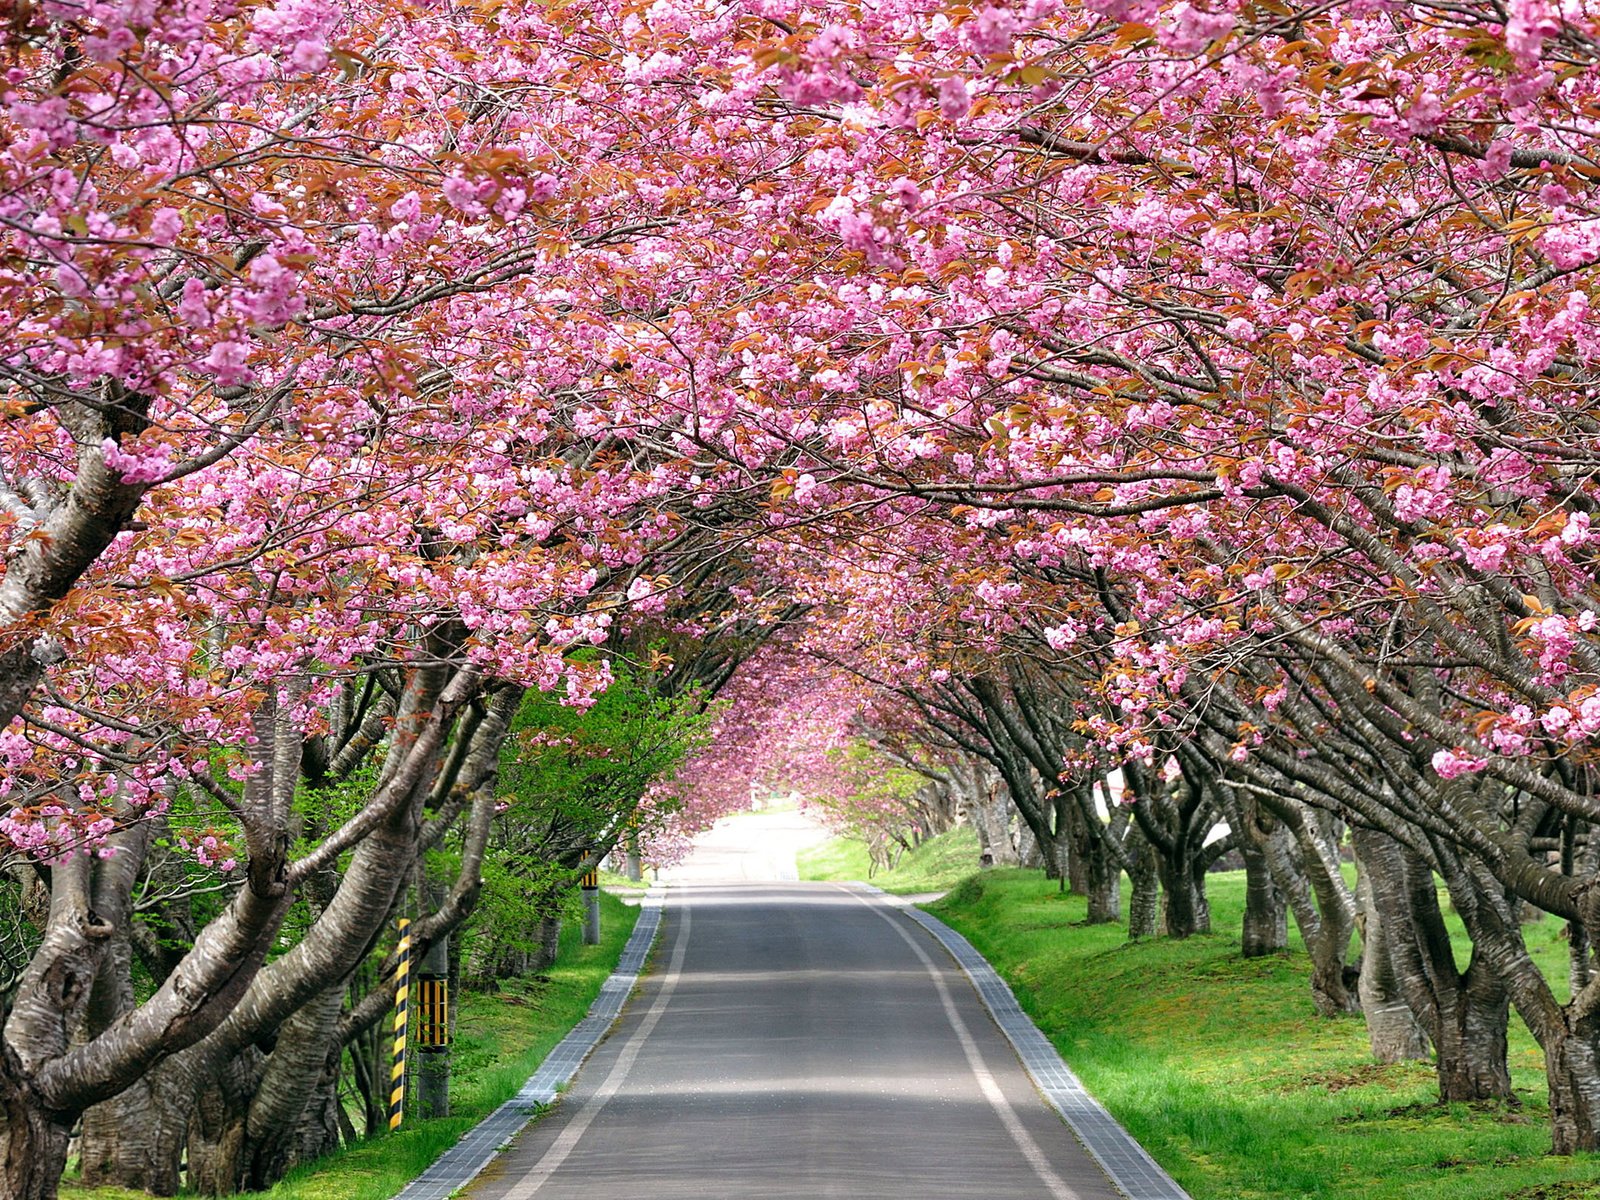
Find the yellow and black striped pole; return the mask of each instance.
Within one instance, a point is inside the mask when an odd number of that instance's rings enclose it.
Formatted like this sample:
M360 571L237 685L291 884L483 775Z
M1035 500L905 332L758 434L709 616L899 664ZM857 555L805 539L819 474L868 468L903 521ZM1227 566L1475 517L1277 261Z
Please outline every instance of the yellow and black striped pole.
M396 970L396 995L391 1072L391 1089L389 1107L389 1127L392 1131L399 1127L403 1119L408 1031L410 954L411 947L410 921L404 917L398 921L399 935Z

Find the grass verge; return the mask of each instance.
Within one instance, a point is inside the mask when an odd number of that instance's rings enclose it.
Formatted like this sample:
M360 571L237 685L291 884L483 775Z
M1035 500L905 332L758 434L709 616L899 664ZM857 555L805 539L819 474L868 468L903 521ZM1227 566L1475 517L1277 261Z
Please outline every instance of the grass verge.
M496 994L469 993L460 999L452 1058L452 1117L423 1121L408 1117L401 1130L343 1150L295 1170L265 1195L272 1200L387 1200L429 1166L479 1120L513 1097L554 1046L582 1019L616 965L638 915L638 909L602 891L602 941L595 947L581 945L581 922L565 921L557 964L540 977L515 981ZM109 1188L87 1189L63 1180L62 1200L149 1200L141 1193Z
M897 894L910 894L947 891L976 870L979 851L978 836L969 826L962 826L929 839L914 849L903 854L895 867L873 873L866 844L853 838L839 837L801 851L797 856L798 874L804 880L837 881L867 880L886 891Z
M1542 1059L1528 1032L1512 1017L1511 1058L1517 1105L1438 1106L1431 1065L1377 1066L1371 1060L1361 1019L1319 1019L1308 999L1309 961L1296 940L1290 954L1246 961L1238 955L1244 892L1243 873L1213 874L1208 886L1216 933L1178 942L1161 939L1129 944L1123 926L1084 926L1084 899L1059 895L1038 871L999 870L972 876L929 909L971 940L1013 987L1020 1002L1095 1095L1197 1200L1572 1200L1600 1198L1600 1156L1550 1156ZM1559 978L1566 955L1559 922L1548 918L1526 930L1534 954Z

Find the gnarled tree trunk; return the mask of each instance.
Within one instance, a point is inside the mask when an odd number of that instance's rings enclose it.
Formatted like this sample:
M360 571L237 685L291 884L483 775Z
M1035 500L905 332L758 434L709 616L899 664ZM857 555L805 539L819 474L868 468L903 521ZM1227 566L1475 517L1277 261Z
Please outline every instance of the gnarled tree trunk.
M95 1106L85 1114L81 1147L83 1180L89 1186L111 1186L144 1191L156 1196L175 1196L183 1186L182 1163L194 1101L193 1083L186 1074L163 1065L156 1067L119 1096Z
M1162 913L1167 936L1181 939L1200 933L1210 933L1210 911L1193 858L1187 854L1175 859L1161 856L1158 867L1162 891Z
M246 1115L245 1140L241 1156L242 1173L237 1185L246 1190L262 1190L274 1184L297 1160L298 1132L311 1098L327 1075L329 1054L337 1056L342 1048L336 1035L346 987L343 981L324 990L296 1012L283 1025Z
M0 1056L7 1060L0 1068L0 1142L0 1194L8 1200L55 1200L60 1177L67 1163L71 1131L70 1114L52 1113L39 1104L37 1097L30 1095L18 1062L8 1048L0 1044Z
M1261 957L1285 952L1287 948L1288 925L1286 897L1276 884L1265 854L1256 841L1247 835L1239 838L1239 846L1246 865L1246 903L1241 934L1241 948L1244 958Z
M245 1169L246 1127L250 1102L264 1072L264 1057L255 1047L247 1047L224 1063L196 1096L189 1127L188 1152L190 1190L209 1196L225 1196L236 1191Z
M1512 1098L1506 1044L1509 999L1503 980L1476 943L1466 971L1457 968L1447 928L1439 907L1436 876L1418 851L1379 831L1353 829L1360 864L1369 882L1374 906L1394 919L1386 923L1384 940L1398 987L1433 1042L1440 1098L1446 1102ZM1475 900L1462 893L1457 900L1471 928Z
M1393 967L1387 924L1393 917L1387 917L1375 901L1367 872L1363 870L1358 882L1357 897L1361 913L1362 954L1358 990L1374 1060L1384 1064L1429 1058L1430 1046L1427 1032L1406 1001Z
M1291 839L1276 838L1268 851L1270 861L1276 861L1275 874L1288 897L1312 961L1311 990L1315 1009L1323 1016L1351 1015L1359 1011L1359 1000L1347 959L1358 913L1355 897L1341 874L1332 820L1328 815L1291 800L1285 811L1293 822ZM1307 880L1315 900L1314 908L1305 903L1301 879Z
M1129 906L1128 936L1131 940L1157 936L1160 931L1160 903L1158 869L1155 853L1136 826L1129 833L1129 847L1132 864L1130 872L1131 896Z
M1131 816L1126 805L1111 805L1107 819L1102 819L1095 803L1093 782L1086 782L1071 788L1080 820L1074 832L1086 877L1084 883L1088 902L1086 920L1088 924L1116 923L1121 917L1121 874L1128 855L1122 843Z

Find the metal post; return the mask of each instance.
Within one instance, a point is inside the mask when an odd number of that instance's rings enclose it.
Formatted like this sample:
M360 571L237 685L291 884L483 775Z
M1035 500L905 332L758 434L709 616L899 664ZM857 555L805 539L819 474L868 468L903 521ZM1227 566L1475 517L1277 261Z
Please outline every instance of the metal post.
M631 828L627 836L626 845L626 873L629 880L637 882L642 880L642 863L637 828Z
M396 971L396 999L393 1026L393 1041L391 1065L391 1089L389 1107L389 1128L396 1131L403 1120L406 1065L405 1061L408 1032L409 981L411 938L409 933L410 921L404 917L398 921L399 935Z
M417 1076L417 1101L419 1115L424 1118L446 1117L450 1112L451 1040L449 998L449 965L448 934L432 942L420 965L418 979L421 1019L418 1032L419 1054ZM430 900L436 910L442 900L438 889L430 889Z
M583 945L598 945L601 939L598 873L597 869L591 869L582 877L582 893L584 908Z

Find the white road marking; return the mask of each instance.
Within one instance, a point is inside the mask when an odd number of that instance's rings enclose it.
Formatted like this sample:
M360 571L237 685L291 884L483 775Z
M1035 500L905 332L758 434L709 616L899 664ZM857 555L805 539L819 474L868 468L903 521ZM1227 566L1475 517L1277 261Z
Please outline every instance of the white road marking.
M1024 1126L985 1062L967 1025L961 1016L941 972L924 948L885 907L848 888L840 888L886 921L918 957L937 989L946 1017L960 1044L980 1090L993 1109L1015 1144L1055 1200L1081 1200L1079 1194L1054 1171L1041 1147Z
M684 906L677 910L679 918L669 966L655 1000L622 1050L607 1078L567 1125L535 1165L505 1193L504 1200L526 1200L535 1195L569 1156L585 1132L626 1080L648 1037L662 1017L679 982L687 951L691 921L689 908Z

